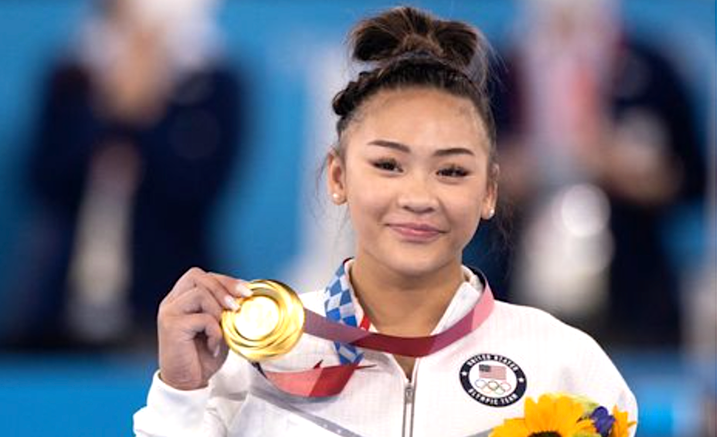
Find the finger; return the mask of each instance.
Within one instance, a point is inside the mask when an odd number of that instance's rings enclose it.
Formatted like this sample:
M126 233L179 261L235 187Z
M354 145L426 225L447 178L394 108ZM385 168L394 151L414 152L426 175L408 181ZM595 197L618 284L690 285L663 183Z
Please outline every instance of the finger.
M185 316L182 323L184 324L186 330L194 334L193 338L197 348L207 348L208 353L214 357L218 356L221 351L223 342L223 336L221 326L207 314L199 313ZM205 338L201 337L203 333Z
M203 288L195 288L190 291L177 298L173 305L181 314L206 313L214 317L218 321L221 319L224 309L210 292Z
M217 327L217 330L213 328L210 328L210 331L205 330L205 335L208 337L206 342L209 353L216 359L222 352L224 347L226 348L222 331L220 327Z
M166 299L170 301L173 300L179 296L195 287L196 282L196 278L206 274L204 270L198 267L191 267L180 277L166 297Z
M239 305L236 297L232 295L231 291L220 281L210 274L205 274L195 278L195 283L197 287L201 287L207 289L215 298L220 305L227 309L234 311L239 310Z
M221 274L212 272L208 273L220 282L237 297L250 297L252 294L252 292L248 286L248 282L244 280Z
M217 332L221 332L220 324L212 315L205 313L191 313L169 318L164 321L167 326L166 330L171 331L176 339L182 341L195 341L199 335L210 333L217 336Z

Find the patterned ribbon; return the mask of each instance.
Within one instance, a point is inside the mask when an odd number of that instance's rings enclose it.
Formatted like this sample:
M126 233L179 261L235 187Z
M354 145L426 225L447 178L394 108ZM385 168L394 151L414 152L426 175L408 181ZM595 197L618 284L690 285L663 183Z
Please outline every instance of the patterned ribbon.
M282 391L292 395L306 397L324 397L338 395L347 384L353 373L359 369L369 367L360 365L362 354L357 347L405 356L418 357L427 356L444 348L465 336L479 327L490 315L494 306L494 298L486 281L480 298L474 307L463 317L447 330L431 336L407 338L374 333L358 328L353 307L347 307L353 303L343 263L328 289L336 288L325 293L331 297L325 301L326 318L305 308L306 320L304 330L306 334L333 341L341 361L341 365L322 367L320 362L310 370L294 372L273 372L264 370L259 363L253 363L256 369Z
M334 277L328 286L324 289L324 306L326 317L331 321L353 327L358 327L357 318L355 314L355 306L353 302L350 287L350 281L345 269L345 262L343 262L337 270ZM334 345L339 357L341 364L349 364L358 363L363 359L363 354L356 347L346 343L335 341Z

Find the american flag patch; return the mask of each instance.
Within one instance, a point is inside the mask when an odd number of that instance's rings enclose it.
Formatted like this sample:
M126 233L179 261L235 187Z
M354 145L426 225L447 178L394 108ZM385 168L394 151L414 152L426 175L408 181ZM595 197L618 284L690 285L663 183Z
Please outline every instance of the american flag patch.
M478 364L479 373L479 377L481 378L501 380L506 380L506 367L502 366L483 364Z

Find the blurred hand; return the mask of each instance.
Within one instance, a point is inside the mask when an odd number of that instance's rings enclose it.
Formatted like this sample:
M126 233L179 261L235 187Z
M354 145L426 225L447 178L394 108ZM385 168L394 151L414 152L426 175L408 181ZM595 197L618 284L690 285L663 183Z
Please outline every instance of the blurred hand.
M599 131L603 133L597 136L584 147L579 148L576 157L585 170L604 188L616 196L628 202L644 206L658 206L670 202L678 192L682 179L682 171L674 161L669 150L667 135L659 121L655 120L647 114L635 114L612 124L608 121L605 128Z
M655 150L639 145L629 147L616 147L610 155L606 173L606 184L609 190L627 201L644 206L658 206L666 204L672 201L679 190L682 176L679 168Z
M161 378L166 384L181 390L192 390L207 386L210 377L218 371L227 357L228 349L224 341L220 321L223 310L237 310L236 298L252 294L244 281L214 273L206 272L194 266L184 274L161 303L158 316L159 360Z

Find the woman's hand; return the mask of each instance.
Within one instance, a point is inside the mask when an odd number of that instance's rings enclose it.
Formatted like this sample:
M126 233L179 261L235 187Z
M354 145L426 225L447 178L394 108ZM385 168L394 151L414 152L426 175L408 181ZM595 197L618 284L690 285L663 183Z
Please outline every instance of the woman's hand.
M192 390L207 386L209 378L217 372L227 357L228 349L224 342L220 321L223 310L237 310L236 298L252 294L244 281L214 273L206 272L194 266L184 274L161 303L158 314L158 330L160 377L166 384L181 390Z

